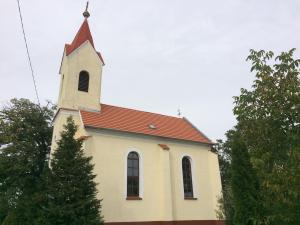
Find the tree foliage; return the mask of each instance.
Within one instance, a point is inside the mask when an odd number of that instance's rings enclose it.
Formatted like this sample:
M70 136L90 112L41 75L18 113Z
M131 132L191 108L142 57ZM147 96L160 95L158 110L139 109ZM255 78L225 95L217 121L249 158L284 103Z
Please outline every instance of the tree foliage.
M222 196L219 197L219 207L217 211L217 215L219 220L225 220L227 225L233 225L233 219L234 211L232 195L231 182L231 143L228 141L224 142L221 140L217 140L217 143L215 147L216 151L217 151L219 160L220 172L222 183ZM231 131L230 131L226 133L227 139L228 140L229 140L231 135Z
M232 135L229 144L230 144L232 160L231 165L231 178L232 200L234 207L232 222L235 225L251 225L262 224L262 219L260 215L264 213L261 204L260 187L257 176L250 161L250 156L247 148L239 134L234 130L231 131Z
M245 141L251 155L251 159L254 167L258 172L262 188L265 206L267 213L267 219L270 224L300 224L299 201L300 203L300 163L300 84L299 69L300 59L293 59L294 48L288 52L283 52L273 60L274 55L273 52L257 51L251 50L248 60L252 63L251 71L255 72L256 76L252 90L249 91L242 88L240 96L235 98L235 102L234 113L237 118L240 133Z
M51 225L99 225L104 224L100 215L101 204L100 206L101 201L97 199L97 194L96 183L93 181L95 177L93 173L93 166L91 163L92 158L85 156L82 147L82 140L73 139L77 129L71 117L69 117L62 133L61 134L61 138L57 143L58 146L54 153L51 162L51 172L48 191L49 199L49 220Z
M77 225L98 225L103 224L100 214L100 201L96 197L97 193L96 184L93 180L96 176L92 174L93 166L91 163L91 157L85 157L82 148L82 141L73 139L77 129L70 117L58 143L58 147L53 155L52 170L48 167L49 162L48 157L50 150L52 131L53 108L48 106L42 107L33 103L26 99L12 99L9 105L5 106L0 112L0 224L5 225L36 225L40 224L49 225L64 224Z
M41 218L43 213L41 205L44 199L43 191L45 187L42 178L44 169L47 162L47 156L50 150L52 131L51 121L53 117L53 110L50 106L41 107L33 103L26 99L12 99L9 105L5 106L0 112L0 223L5 224L22 225L31 224L40 224L39 218Z
M235 97L234 113L237 119L237 123L235 130L238 135L238 140L229 135L225 145L232 142L243 143L240 147L240 154L248 152L250 158L250 162L258 179L261 205L263 209L263 215L257 221L258 223L276 225L280 224L291 225L300 224L300 132L300 85L299 70L300 60L293 57L295 48L276 57L272 51L257 51L251 50L248 59L252 63L251 71L255 73L255 78L251 90L241 89L240 96ZM230 165L232 173L237 169L233 165L234 159ZM230 147L230 156L234 155L233 146ZM239 206L233 201L233 207L235 211ZM233 199L238 197L233 190ZM231 174L231 180L235 177Z

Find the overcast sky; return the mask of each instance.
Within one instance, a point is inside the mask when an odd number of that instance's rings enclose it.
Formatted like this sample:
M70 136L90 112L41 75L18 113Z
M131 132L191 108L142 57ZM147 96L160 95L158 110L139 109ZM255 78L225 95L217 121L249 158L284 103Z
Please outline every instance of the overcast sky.
M250 48L272 50L278 53L300 45L300 0L292 0L185 0L91 0L89 22L96 49L100 51L106 63L103 73L101 102L104 103L176 116L178 107L184 116L191 121L211 139L224 138L224 133L236 123L232 112L233 104L233 96L239 95L241 87L250 88L254 75L249 72L250 64L245 61ZM30 51L35 72L39 95L43 105L47 99L56 103L59 89L59 68L64 45L71 42L83 21L82 13L85 7L85 0L20 0ZM0 74L1 80L0 105L14 97L35 100L34 90L21 29L16 0L0 0L0 6L1 48L0 61ZM299 49L295 54L299 57Z

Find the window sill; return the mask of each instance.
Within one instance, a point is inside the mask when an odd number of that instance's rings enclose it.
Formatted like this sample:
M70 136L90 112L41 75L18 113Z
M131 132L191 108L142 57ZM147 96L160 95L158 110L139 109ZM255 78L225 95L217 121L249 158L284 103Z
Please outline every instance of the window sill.
M193 197L184 197L185 200L197 200L197 198Z
M126 200L142 200L142 198L138 196L127 196Z

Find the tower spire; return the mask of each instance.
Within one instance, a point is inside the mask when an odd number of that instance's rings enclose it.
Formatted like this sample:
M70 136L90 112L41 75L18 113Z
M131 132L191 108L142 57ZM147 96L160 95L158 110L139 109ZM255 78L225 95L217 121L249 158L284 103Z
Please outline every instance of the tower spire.
M88 13L88 7L89 3L87 0L86 7L86 8L84 12L83 11L83 16L87 19L90 15L89 11Z

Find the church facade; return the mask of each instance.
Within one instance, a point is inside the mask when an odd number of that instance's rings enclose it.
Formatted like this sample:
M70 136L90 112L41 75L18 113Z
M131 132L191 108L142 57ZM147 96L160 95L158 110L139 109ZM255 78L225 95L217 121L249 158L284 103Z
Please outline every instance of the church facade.
M173 224L216 225L223 224L216 218L217 202L221 194L221 184L218 157L212 150L212 142L190 122L185 118L175 117L109 105L101 103L101 81L104 62L102 56L95 49L87 18L89 14L85 14L84 21L71 44L65 44L63 56L59 73L61 77L58 104L58 110L55 116L53 136L51 151L55 151L56 144L67 118L72 116L79 129L75 137L83 140L83 147L86 154L93 157L94 172L97 176L96 181L99 185L99 198L103 199L102 204L102 212L106 224L116 225L127 224L141 224L148 225L153 224L169 225Z

